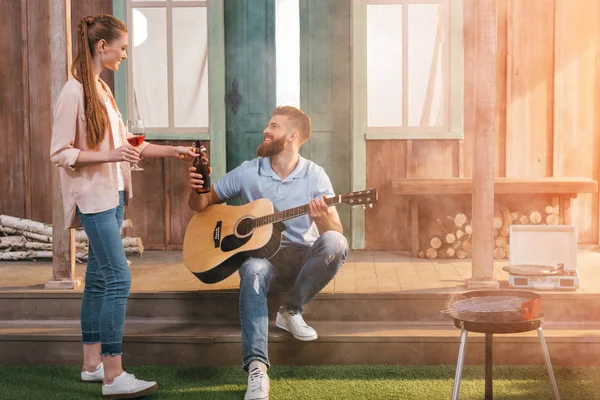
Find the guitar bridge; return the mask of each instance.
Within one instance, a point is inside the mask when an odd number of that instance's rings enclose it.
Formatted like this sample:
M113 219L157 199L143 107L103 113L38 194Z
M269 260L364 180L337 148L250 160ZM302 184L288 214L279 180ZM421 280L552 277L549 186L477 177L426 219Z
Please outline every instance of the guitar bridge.
M215 248L219 248L220 247L221 237L221 233L222 221L218 221L214 229L213 234L214 246Z

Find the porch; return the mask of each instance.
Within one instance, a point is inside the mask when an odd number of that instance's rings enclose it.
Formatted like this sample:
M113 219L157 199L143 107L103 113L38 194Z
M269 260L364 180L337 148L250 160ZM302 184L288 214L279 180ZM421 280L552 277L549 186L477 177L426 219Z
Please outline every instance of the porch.
M439 311L448 307L452 293L465 291L465 279L471 276L470 260L431 260L414 259L395 252L353 252L337 276L306 308L305 319L319 332L319 339L313 342L299 342L272 324L269 334L269 353L275 365L404 364L455 364L461 332ZM124 345L127 349L125 362L130 365L238 365L240 361L241 341L238 318L238 279L236 274L216 285L204 285L184 268L180 251L148 251L141 257L132 257L132 293L129 300ZM3 278L0 289L0 364L19 365L79 365L81 349L78 317L82 291L47 291L42 288L53 272L49 262L2 262L0 268ZM578 290L542 291L545 335L554 365L597 365L600 358L600 273L596 267L600 262L600 252L581 251L578 258L582 285ZM535 332L510 335L495 335L495 364L544 365ZM466 364L483 364L484 336L470 333ZM501 268L507 261L495 261L494 272L502 287L507 287L507 275ZM271 321L282 300L282 294L274 294L268 299ZM78 263L77 276L83 276L85 266Z

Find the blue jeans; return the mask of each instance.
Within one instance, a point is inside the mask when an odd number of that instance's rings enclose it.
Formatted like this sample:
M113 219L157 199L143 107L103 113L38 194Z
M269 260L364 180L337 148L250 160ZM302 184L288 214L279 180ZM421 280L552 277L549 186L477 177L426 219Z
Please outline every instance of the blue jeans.
M335 231L328 231L319 237L312 247L296 246L282 247L272 259L249 258L240 266L240 317L242 337L242 366L247 371L251 361L258 360L269 366L267 346L268 330L268 319L267 296L270 289L274 291L288 291L284 304L285 308L295 313L302 313L306 304L331 281L345 260L349 249L347 241L343 235Z
M123 219L123 210L124 192L120 191L120 204L115 208L102 212L83 215L77 207L77 215L89 239L87 268L85 278L85 286L81 311L81 318L82 340L84 344L101 343L101 355L122 355L122 342L127 300L131 284L131 277L124 250L121 237L121 226Z

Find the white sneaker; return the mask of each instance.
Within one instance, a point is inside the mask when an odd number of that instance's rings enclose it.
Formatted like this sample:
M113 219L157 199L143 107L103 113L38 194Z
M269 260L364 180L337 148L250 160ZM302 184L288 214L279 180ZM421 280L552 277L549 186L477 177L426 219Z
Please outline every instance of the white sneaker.
M293 313L280 307L276 317L276 326L289 332L297 339L303 341L309 341L317 339L317 332L312 328L306 324L301 314Z
M134 375L126 373L124 370L119 376L115 378L111 384L103 384L102 388L103 398L122 399L130 399L146 395L159 388L156 382L145 381L136 379Z
M81 372L81 381L86 382L102 382L104 378L104 374L103 363L100 363L94 372L90 372L84 371Z
M270 380L266 372L264 372L259 368L255 368L250 371L248 378L248 388L245 394L244 400L269 400Z

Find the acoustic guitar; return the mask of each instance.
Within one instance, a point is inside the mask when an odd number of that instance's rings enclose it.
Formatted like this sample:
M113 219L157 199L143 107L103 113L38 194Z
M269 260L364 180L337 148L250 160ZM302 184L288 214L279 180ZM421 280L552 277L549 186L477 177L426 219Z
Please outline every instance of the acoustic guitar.
M231 206L224 204L211 205L201 212L197 212L190 220L186 229L183 247L184 264L197 278L206 283L216 283L226 278L238 269L248 257L263 258L270 258L278 251L285 228L283 221L310 213L309 204L282 211L276 212L270 200L262 198L241 206ZM378 201L376 189L368 189L327 198L325 201L330 207L342 203L350 205L370 205Z

